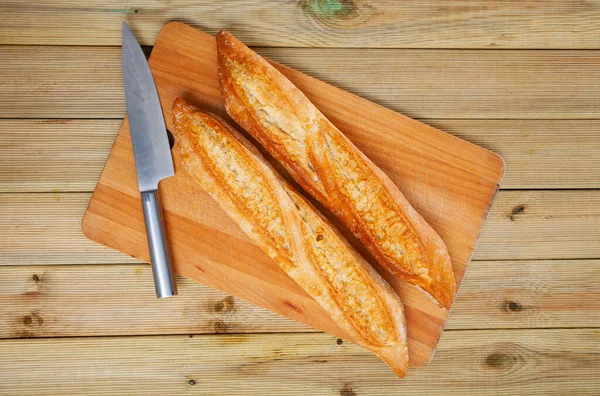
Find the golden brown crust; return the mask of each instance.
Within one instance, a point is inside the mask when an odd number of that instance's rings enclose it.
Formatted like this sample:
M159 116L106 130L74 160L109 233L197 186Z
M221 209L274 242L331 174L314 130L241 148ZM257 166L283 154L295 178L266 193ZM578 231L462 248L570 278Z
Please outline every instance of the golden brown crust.
M397 295L381 277L348 243L335 228L303 197L272 168L255 147L217 116L202 112L182 99L176 99L173 109L174 121L175 149L179 151L184 167L241 227L243 231L328 312L336 323L350 335L354 341L376 353L400 376L404 376L408 363L405 322L402 303Z
M257 54L238 51L240 42L226 32L216 36L219 52L218 60L221 89L227 111L235 120L267 149L286 169L295 180L302 180L308 176L307 182L302 186L320 201L326 200L326 194L312 165L308 160L304 137L295 135L293 131L302 132L315 116L309 100L287 80L283 81L286 91L269 89L269 85L258 84L252 87L253 82L262 82L259 80L245 79L245 84L239 85L235 84L247 75L264 75L266 80L276 78L278 72L265 62L256 62ZM246 94L250 88L261 92L261 102L257 101L255 96ZM264 115L268 113L279 114L277 120L261 117L260 111ZM291 119L295 121L292 124L286 121ZM228 61L235 62L236 63L228 65ZM283 130L292 131L284 134ZM283 122L287 125L277 125Z
M286 78L272 66L229 33L221 31L217 36L219 72L222 94L228 114L260 142L290 173L297 182L326 207L338 216L380 262L393 274L425 291L444 307L449 309L454 299L456 288L454 274L447 250L441 238L412 207L391 180L361 152Z

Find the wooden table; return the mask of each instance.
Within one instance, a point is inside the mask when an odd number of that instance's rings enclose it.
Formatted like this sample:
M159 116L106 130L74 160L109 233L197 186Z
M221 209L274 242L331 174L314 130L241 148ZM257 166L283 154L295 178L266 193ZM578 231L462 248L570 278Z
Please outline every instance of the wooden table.
M600 390L600 38L600 1L450 1L440 2L350 1L232 1L219 5L206 1L138 1L134 2L45 0L41 1L5 1L0 4L0 394L18 395L63 394L221 394L378 395L419 393L432 394L597 394ZM502 154L508 164L506 176L432 364L411 370L405 380L396 379L386 365L362 349L186 279L178 279L181 296L160 302L154 298L149 266L90 242L81 234L80 221L125 112L120 69L121 20L127 20L144 45L151 46L162 24L178 19L213 33L224 27L269 57Z

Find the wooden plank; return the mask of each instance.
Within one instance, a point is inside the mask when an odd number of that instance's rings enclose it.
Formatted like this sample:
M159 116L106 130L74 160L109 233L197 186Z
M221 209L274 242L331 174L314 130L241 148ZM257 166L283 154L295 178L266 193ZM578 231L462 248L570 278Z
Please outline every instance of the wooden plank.
M508 191L499 194L486 223L475 254L475 258L481 260L508 259L555 259L578 258L600 258L600 194L600 190L586 190L584 191Z
M84 265L50 266L0 266L0 338L77 336L224 333L305 332L314 331L307 326L185 278L178 278L179 297L158 301L154 296L151 269L145 265ZM553 260L549 261L528 261L476 262L472 264L455 303L445 329L536 328L568 328L597 326L600 313L600 290L597 286L597 280L600 275L600 260L583 260L565 261Z
M490 216L476 254L476 259L547 258L589 258L600 257L597 244L592 243L598 239L598 199L600 195L597 191L564 191L542 192L501 191ZM50 194L0 194L2 221L0 244L3 253L0 264L25 264L86 263L93 264L126 262L133 259L100 246L86 239L81 233L80 222L90 197L90 194L70 194L54 193ZM569 221L576 218L577 222Z
M123 118L125 111L120 54L120 48L100 47L91 49L83 47L18 47L0 47L0 74L4 82L0 85L0 118Z
M183 0L164 2L144 0L129 4L116 1L88 1L84 4L67 0L23 1L3 1L0 7L0 44L120 45L121 20L129 21L144 44L151 46L163 24L173 20L182 20L213 33L221 29L228 29L253 45L280 46L444 48L598 48L600 32L598 13L599 1L509 1L495 0L428 2L366 1L355 2L338 0L330 1L309 0L284 2L272 0L259 2L229 1L226 6L206 0Z
M364 97L408 116L422 118L495 118L524 119L599 118L597 112L600 106L600 51L514 51L400 50L354 50L334 49L327 53L322 50L265 48L261 53L276 61ZM583 94L587 95L585 99L579 97Z
M64 193L22 194L9 194L0 194L0 233L2 237L0 241L0 264L47 264L51 263L74 264L85 263L87 264L140 262L130 257L88 240L81 231L81 221L92 194Z
M575 259L600 258L600 201L600 190L567 190L563 191L500 191L489 216L475 254L474 260L553 259ZM35 264L87 264L136 263L134 259L101 246L86 239L81 232L81 220L90 198L89 193L52 193L32 194L6 193L0 195L0 265Z
M179 294L176 298L158 300L155 296L150 265L133 265L106 265L30 266L0 266L0 310L4 313L0 317L0 338L108 335L122 335L277 332L302 331L313 331L307 326L269 311L182 277L177 278Z
M600 188L600 132L600 120L469 120L427 119L422 121L466 140L482 146L500 154L506 162L506 171L501 188L508 189L583 188ZM0 180L0 192L88 192L94 189L120 126L121 120L6 120L0 120Z
M552 260L550 261L481 261L473 262L462 285L448 322L447 329L524 328L541 327L545 328L560 327L597 327L600 322L600 289L596 281L600 275L600 260Z
M597 374L600 369L599 331L590 329L467 331L445 333L435 359L425 368L411 369L404 380L397 379L388 367L367 351L349 343L337 344L336 338L319 333L198 336L161 336L139 337L0 340L0 390L3 394L26 395L85 394L142 394L146 395L187 394L219 395L228 394L261 395L360 395L435 394L446 395L521 394L534 395L597 394L600 390L600 381Z
M76 120L46 119L44 120L0 120L0 192L46 192L93 191L106 161L122 120Z
M500 188L509 189L581 188L600 188L600 120L445 120L423 120L424 122L454 135L498 153L506 161L506 171Z
M263 48L258 51L278 61L412 117L423 118L549 119L600 118L600 51L514 51L440 50ZM0 118L122 118L125 112L121 78L120 47L22 47L0 46L0 74L4 77L0 89Z

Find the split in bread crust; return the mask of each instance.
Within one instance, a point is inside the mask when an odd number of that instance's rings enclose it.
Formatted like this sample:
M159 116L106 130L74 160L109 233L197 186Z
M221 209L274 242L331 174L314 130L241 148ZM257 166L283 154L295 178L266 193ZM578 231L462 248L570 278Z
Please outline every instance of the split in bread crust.
M393 289L349 244L334 226L274 170L254 146L218 116L202 112L179 97L173 105L175 147L180 156L184 167L236 222L252 241L264 251L297 283L326 310L338 326L344 330L356 343L371 350L381 358L401 377L405 375L408 365L407 335L402 302Z
M407 282L422 289L446 309L450 308L456 292L455 278L447 249L441 238L413 208L389 177L374 164L308 100L305 95L275 68L229 33L222 31L217 36L218 61L221 91L228 114L264 146L305 190L340 218L387 270Z

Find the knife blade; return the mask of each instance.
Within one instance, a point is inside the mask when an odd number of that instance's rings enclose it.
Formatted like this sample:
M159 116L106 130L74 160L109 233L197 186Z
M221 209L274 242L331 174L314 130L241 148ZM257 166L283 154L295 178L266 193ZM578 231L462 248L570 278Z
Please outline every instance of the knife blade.
M159 181L174 175L173 161L164 119L157 90L153 76L141 47L128 25L123 21L122 40L122 64L124 89L135 163L142 203L156 293L158 298L168 297L177 294L176 286L169 257L158 193Z

